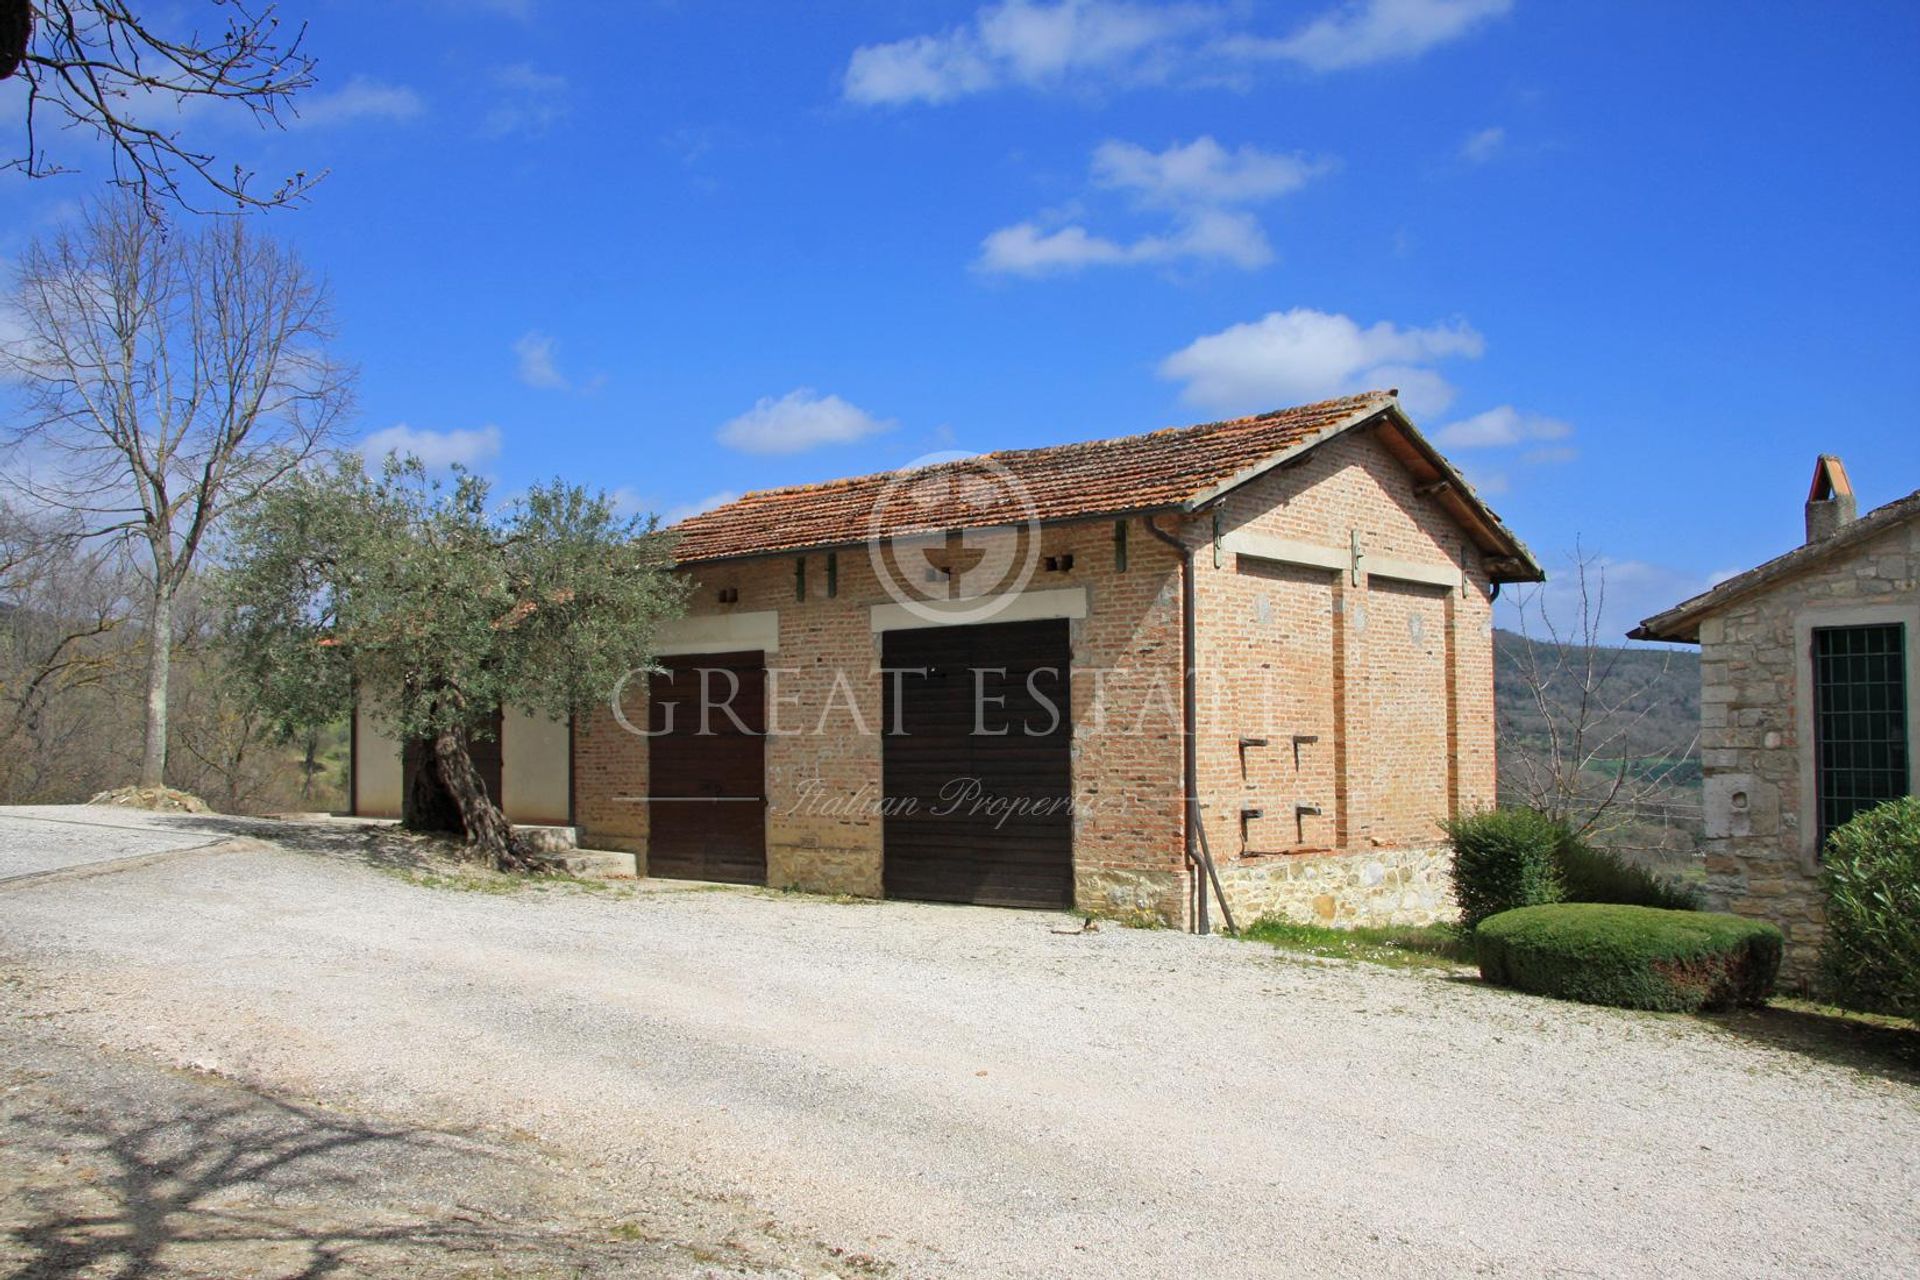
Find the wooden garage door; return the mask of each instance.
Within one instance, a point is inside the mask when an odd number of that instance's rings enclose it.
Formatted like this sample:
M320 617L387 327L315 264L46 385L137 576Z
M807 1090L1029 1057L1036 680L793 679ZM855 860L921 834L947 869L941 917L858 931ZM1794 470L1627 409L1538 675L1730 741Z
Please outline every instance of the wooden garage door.
M882 647L884 674L884 889L889 897L1060 910L1073 905L1069 624L1062 620L887 632Z
M766 881L764 732L765 713L763 653L751 652L676 656L660 660L669 671L650 680L649 808L648 875L758 884ZM703 685L707 709L703 718Z

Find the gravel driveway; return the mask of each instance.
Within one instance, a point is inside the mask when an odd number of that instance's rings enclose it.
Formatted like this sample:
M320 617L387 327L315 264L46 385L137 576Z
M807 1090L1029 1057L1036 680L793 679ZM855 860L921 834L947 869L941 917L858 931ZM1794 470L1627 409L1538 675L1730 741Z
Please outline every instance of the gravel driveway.
M796 1269L931 1276L1913 1275L1920 1263L1920 1090L1897 1072L1876 1074L1774 1047L1710 1022L1562 1005L1424 973L1301 962L1252 944L1113 928L1070 936L1056 915L677 888L491 895L422 887L371 868L355 841L324 833L281 847L198 854L71 882L0 886L0 952L11 1010L68 1036L393 1122L527 1145L545 1162L590 1176L607 1212L660 1213L648 1230L708 1231L748 1219L815 1258Z

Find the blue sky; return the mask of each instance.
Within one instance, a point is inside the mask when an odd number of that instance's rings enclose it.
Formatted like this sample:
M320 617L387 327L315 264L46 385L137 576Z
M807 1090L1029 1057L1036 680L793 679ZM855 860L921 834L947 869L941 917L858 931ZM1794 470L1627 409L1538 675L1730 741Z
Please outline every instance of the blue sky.
M558 473L670 513L743 490L890 467L935 450L1017 447L1105 436L1275 407L1367 385L1399 385L1412 412L1552 568L1579 543L1610 561L1615 628L1798 542L1802 493L1818 450L1845 456L1867 508L1918 486L1920 262L1920 6L1903 3L1657 3L1477 0L916 3L852 0L819 3L283 0L285 16L306 19L321 78L295 127L266 137L213 118L188 121L267 175L330 169L307 207L270 218L333 283L344 353L362 367L360 434L470 461L509 488ZM0 174L0 259L91 191L103 158L77 149L84 174L33 184Z

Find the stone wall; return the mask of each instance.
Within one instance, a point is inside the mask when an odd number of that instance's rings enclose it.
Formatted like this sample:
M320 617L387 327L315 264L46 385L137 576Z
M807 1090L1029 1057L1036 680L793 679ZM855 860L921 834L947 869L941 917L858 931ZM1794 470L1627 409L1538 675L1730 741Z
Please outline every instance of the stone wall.
M1370 849L1351 852L1243 857L1222 868L1223 887L1237 922L1243 925L1268 916L1299 923L1343 927L1358 925L1424 925L1457 919L1458 909L1453 897L1449 849L1444 846Z
M1907 624L1909 685L1920 675L1914 659L1920 636L1920 602L1916 602L1916 578L1920 576L1920 523L1909 523L1724 608L1700 622L1703 790L1708 899L1711 908L1772 921L1788 935L1782 982L1801 986L1814 978L1824 926L1814 788L1810 649L1813 628L1897 621Z

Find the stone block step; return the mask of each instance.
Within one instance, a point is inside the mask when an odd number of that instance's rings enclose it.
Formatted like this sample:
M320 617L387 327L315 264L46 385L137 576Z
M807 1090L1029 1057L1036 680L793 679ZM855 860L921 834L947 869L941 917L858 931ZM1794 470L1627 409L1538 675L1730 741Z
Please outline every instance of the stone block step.
M545 854L539 860L555 870L586 879L631 879L637 877L637 857L631 852L575 849Z
M578 831L574 826L516 824L512 828L514 835L526 843L533 851L543 853L559 853L574 849L578 846Z

